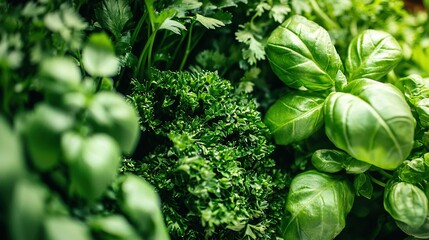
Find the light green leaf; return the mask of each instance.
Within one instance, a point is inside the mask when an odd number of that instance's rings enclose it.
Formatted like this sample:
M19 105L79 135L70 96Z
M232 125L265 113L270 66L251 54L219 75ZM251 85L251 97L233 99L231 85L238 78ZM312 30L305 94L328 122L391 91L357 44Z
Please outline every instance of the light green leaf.
M186 28L184 25L177 21L173 20L170 19L172 18L168 18L164 20L160 26L159 29L164 29L169 30L176 34L180 35L181 34L181 30L186 30Z
M398 183L394 183L386 188L384 198L384 207L387 212L396 220L407 224L412 228L417 229L421 227L425 222L429 212L428 205L428 200L425 194L421 189L411 183L399 182Z
M265 50L272 69L277 76L286 84L291 87L296 88L304 87L307 89L317 91L331 89L334 85L338 71L342 69L342 62L331 40L328 32L323 28L314 22L309 20L302 16L294 15L288 19L273 31L267 41Z
M358 79L350 82L344 89L345 92L339 92L331 93L327 98L324 105L325 125L326 134L331 141L339 148L345 151L353 157L357 159L387 170L392 170L396 168L407 158L413 147L414 139L414 133L416 122L410 108L401 92L392 85L378 82L373 80L365 79Z
M217 19L203 16L199 14L196 14L196 20L202 24L202 25L208 29L214 29L218 27L225 26L225 24L221 21Z
M92 240L92 238L88 227L82 222L66 216L52 216L45 220L45 234L46 240L56 240L60 239L65 240Z
M378 80L384 76L398 64L402 57L402 51L398 42L388 33L376 30L366 30L354 38L350 44L348 50L348 56L345 63L348 74L349 81L361 78L369 78L374 80Z
M89 39L83 49L82 56L82 60L85 69L91 76L96 77L109 77L113 76L117 74L119 69L119 61L115 54L113 43L105 33L95 33L90 35Z
M284 96L274 103L268 110L265 117L264 122L268 127L273 135L277 144L285 145L303 140L309 137L322 127L323 123L323 110L324 98L304 92L294 92Z
M287 199L286 208L290 215L286 216L286 223L282 230L282 234L285 239L294 239L329 240L333 239L345 228L346 218L352 207L354 200L354 196L349 182L336 176L320 173L314 170L311 170L297 175L292 181Z

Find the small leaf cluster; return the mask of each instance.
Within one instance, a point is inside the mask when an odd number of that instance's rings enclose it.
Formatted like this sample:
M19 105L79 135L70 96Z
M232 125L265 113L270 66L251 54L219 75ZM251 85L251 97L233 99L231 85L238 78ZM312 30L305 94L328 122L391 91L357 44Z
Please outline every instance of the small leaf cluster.
M274 160L269 157L273 150L273 146L268 139L268 130L262 122L254 100L246 93L235 93L229 81L222 79L214 72L200 72L196 73L163 71L153 70L149 78L142 82L134 81L135 87L129 99L140 112L143 144L147 150L141 153L141 158L132 160L133 166L126 169L137 173L154 185L162 198L163 212L172 238L199 239L270 239L276 236L284 203L282 197L278 193L285 190L288 176L276 168Z

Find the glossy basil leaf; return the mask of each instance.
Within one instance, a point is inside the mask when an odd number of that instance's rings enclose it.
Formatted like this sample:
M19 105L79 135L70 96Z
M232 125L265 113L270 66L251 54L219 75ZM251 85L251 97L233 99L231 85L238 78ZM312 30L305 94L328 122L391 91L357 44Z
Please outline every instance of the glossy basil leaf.
M398 171L398 176L401 181L410 183L415 184L421 182L426 179L429 175L427 173L427 167L425 163L423 158L415 158L417 159L410 160L406 160Z
M0 212L7 209L11 202L11 196L15 185L20 178L25 175L26 171L24 159L22 146L17 134L13 130L2 116L0 116L0 184Z
M316 150L312 155L311 161L314 167L318 170L322 172L333 173L343 170L343 164L342 164L349 156L345 153L341 151L328 149L319 149L321 150Z
M74 125L74 119L63 111L42 103L36 106L35 110L27 116L25 123L25 138L27 147L29 151L32 162L39 170L45 171L51 169L59 162L61 154L60 142L62 134Z
M402 49L396 40L389 34L385 32L377 30L365 30L354 38L350 44L348 50L348 56L345 63L349 81L361 78L368 78L378 80L384 76L398 64L402 57Z
M133 175L126 175L122 180L121 188L122 190L122 198L120 202L122 209L136 226L140 233L146 236L152 236L147 239L162 239L169 240L170 238L166 227L164 221L161 210L161 205L159 197L152 186L141 178Z
M133 227L124 216L120 215L112 215L108 216L99 216L92 218L88 221L92 231L94 232L103 239L127 240L139 240L141 239L138 234Z
M412 228L418 229L425 223L428 212L428 200L423 190L412 184L404 182L397 182L392 184L385 189L384 202L384 207L387 212L396 220L404 223L408 225Z
M372 165L366 162L361 161L351 157L348 157L343 163L343 168L345 169L346 173L353 174L360 174L366 172Z
M41 235L43 228L43 223L45 216L46 206L45 201L48 196L48 191L37 181L25 179L21 179L16 185L13 194L10 211L9 222L8 221L11 237L11 239L18 240L38 240Z
M96 77L109 77L113 76L117 74L119 69L119 61L115 54L114 46L112 42L106 33L94 33L89 36L88 42L85 45L82 51L82 61L85 69L91 76Z
M357 196L362 196L368 199L371 199L373 192L373 186L371 180L367 174L361 173L362 174L357 174L354 179L353 186L354 184L355 191Z
M101 196L103 193L111 183L116 175L120 164L121 158L119 146L117 144L111 137L105 134L101 133L88 137L82 145L78 159L70 160L71 164L70 163L71 186L73 191L83 198L89 200L93 200Z
M392 85L379 82L367 79L359 79L349 83L344 90L346 92L339 92L331 93L327 98L324 106L325 126L326 133L328 137L338 148L343 150L355 158L381 168L391 170L397 168L408 156L413 146L414 140L414 133L416 122L407 103L399 90Z
M275 74L287 85L294 88L299 88L304 87L311 90L325 90L330 89L334 86L336 77L338 70L342 69L342 63L338 55L327 31L320 26L302 16L294 15L284 22L272 32L268 39L265 49L268 60Z
M285 145L303 140L309 137L322 127L323 123L323 108L324 98L305 92L293 92L284 96L275 102L268 110L265 117L264 122L268 127L273 135L276 143L278 144Z
M286 209L290 213L287 217L281 233L285 239L333 239L342 231L345 226L345 220L352 207L354 199L354 195L349 182L335 176L317 172L314 169L306 172L299 174L292 180L286 205Z
M67 216L51 216L46 219L44 224L45 228L45 232L44 239L49 240L59 240L57 239L66 240L92 240L92 238L88 227L82 222L71 218Z
M134 150L137 144L140 134L138 115L135 109L125 99L122 95L112 92L101 92L96 94L89 108L89 118L94 124L95 131L106 133L112 136L118 143L125 154L131 154Z
M399 228L404 232L409 235L414 237L418 239L428 239L429 237L429 216L427 216L423 225L418 228L414 228L410 226L403 222L397 221L396 223Z

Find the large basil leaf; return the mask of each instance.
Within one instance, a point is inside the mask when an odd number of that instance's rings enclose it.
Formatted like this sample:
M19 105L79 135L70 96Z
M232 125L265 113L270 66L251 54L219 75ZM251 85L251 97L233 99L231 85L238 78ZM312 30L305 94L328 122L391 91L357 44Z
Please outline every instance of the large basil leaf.
M374 165L381 168L391 170L397 168L406 158L409 154L413 146L414 138L414 131L416 122L401 92L392 85L366 79L362 79L353 81L344 89L346 93L338 92L330 94L326 100L324 107L326 133L329 139L339 148L347 152L353 157L357 159Z
M425 223L428 212L428 200L423 190L412 184L403 182L397 182L386 188L385 192L384 201L384 207L387 212L396 220L402 222L406 224L412 228L417 229L421 227Z
M272 133L277 144L286 145L293 142L304 140L313 134L323 126L323 107L324 99L318 96L304 92L294 92L284 96L275 102L268 110L264 121Z
M399 228L407 234L414 237L418 239L428 239L429 237L429 216L427 216L424 223L421 227L417 228L413 228L405 223L398 221L396 223Z
M346 181L335 176L317 172L314 169L297 175L292 181L286 205L286 210L291 213L287 218L282 230L284 239L309 239L313 240L322 239L334 239L342 230L345 226L345 220L353 205L354 197L350 184Z
M320 26L302 16L294 15L288 19L272 32L267 41L266 52L268 59L275 74L286 84L291 87L297 88L304 87L311 90L324 90L332 88L334 86L337 73L342 67L342 63L329 36L328 32Z
M389 34L385 32L377 30L366 30L354 38L350 44L348 50L348 56L345 63L348 74L349 80L364 78L370 78L376 80L378 80L384 76L398 64L402 57L402 51L400 46L396 40Z

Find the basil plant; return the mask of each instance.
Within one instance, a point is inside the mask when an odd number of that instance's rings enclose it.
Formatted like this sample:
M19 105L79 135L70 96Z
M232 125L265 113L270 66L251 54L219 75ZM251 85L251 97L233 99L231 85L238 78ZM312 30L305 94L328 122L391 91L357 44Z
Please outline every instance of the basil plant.
M401 48L394 38L387 33L375 30L366 30L353 39L348 48L348 54L344 67L330 39L327 31L315 23L301 16L292 16L272 32L268 40L266 50L268 58L273 70L286 85L297 90L291 91L272 105L266 113L265 122L270 129L277 144L285 145L303 140L312 135L323 126L328 137L336 147L346 152L358 160L363 161L383 169L391 170L397 168L407 157L412 149L416 122L404 96L395 86L378 81L396 66L401 59ZM329 94L326 98L326 90Z
M273 31L267 41L266 50L268 60L274 72L291 90L272 105L266 113L264 121L270 130L276 143L281 145L298 144L323 130L335 149L326 149L314 152L311 162L316 170L300 174L293 180L286 204L287 212L283 229L284 239L334 239L345 226L344 222L353 202L354 195L371 198L373 191L372 183L374 179L368 172L376 170L397 170L409 156L414 146L416 123L409 102L402 91L394 84L386 83L386 77L402 59L402 50L399 44L390 34L376 30L366 30L357 35L349 44L346 59L341 59L325 29L304 17L295 15L289 18ZM423 213L417 220L404 220L412 227L419 227L424 223L427 214ZM406 211L402 206L390 207L388 212L393 215ZM354 175L354 184L345 179L336 177L342 173ZM321 192L315 198L303 193L311 188L312 193ZM388 193L389 199L395 199L395 190ZM420 199L413 202L425 203L420 193ZM418 193L414 188L406 191ZM318 184L312 183L317 178ZM316 227L315 222L321 224Z

